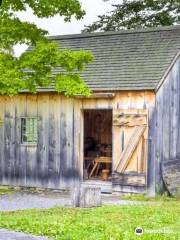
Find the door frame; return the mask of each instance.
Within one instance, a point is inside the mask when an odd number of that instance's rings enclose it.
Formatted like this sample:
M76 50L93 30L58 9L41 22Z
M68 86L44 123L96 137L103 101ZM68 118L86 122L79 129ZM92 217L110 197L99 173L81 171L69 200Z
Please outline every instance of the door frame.
M87 107L83 107L85 108L81 108L81 112L80 116L81 114L80 125L81 125L80 130L80 160L81 165L80 170L81 176L81 180L84 181L83 167L84 163L84 111L93 110L98 111L107 110L111 111L112 121L113 119L113 107L107 107L109 108L105 107L99 108L91 107L93 108ZM112 165L111 170L112 168L112 173L110 174L113 174L113 122L111 126L112 130Z

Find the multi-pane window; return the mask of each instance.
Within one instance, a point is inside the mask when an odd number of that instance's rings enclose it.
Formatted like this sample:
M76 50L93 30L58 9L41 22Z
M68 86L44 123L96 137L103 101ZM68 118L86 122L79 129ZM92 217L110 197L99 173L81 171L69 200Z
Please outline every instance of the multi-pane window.
M38 118L32 117L34 118L21 118L21 143L25 143L24 144L28 143L32 144L33 143L37 143L37 138L38 134L37 132Z

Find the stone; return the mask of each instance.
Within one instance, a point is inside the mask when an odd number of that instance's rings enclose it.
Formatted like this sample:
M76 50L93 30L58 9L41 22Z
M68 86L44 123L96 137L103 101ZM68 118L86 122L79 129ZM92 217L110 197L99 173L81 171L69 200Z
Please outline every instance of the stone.
M180 194L180 159L176 158L177 159L174 159L162 162L162 172L163 180L168 191L172 196L177 196L175 195Z

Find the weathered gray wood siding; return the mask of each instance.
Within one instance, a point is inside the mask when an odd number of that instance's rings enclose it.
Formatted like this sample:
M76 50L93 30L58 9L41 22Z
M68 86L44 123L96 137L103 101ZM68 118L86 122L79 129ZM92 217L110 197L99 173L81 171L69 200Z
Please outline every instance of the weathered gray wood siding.
M72 186L74 179L78 178L82 179L83 165L83 118L82 109L115 109L119 108L126 109L142 109L154 106L154 93L147 91L137 91L131 92L125 91L116 93L116 97L112 99L78 99L66 98L59 94L53 93L39 93L35 95L29 94L23 94L13 97L8 97L0 96L0 117L4 122L0 129L0 184L7 185L40 187L53 188L59 188L63 189ZM39 117L38 128L38 145L25 145L21 144L21 117Z
M15 97L0 97L0 117L3 121L3 124L0 128L0 183L4 185L13 185L55 188L61 188L63 189L72 184L71 175L79 176L79 170L74 165L73 153L74 130L74 122L73 101L72 99L68 99L56 94L39 94L35 95L27 94L23 94ZM32 144L32 145L21 144L21 117L38 117L38 141L37 145Z
M159 89L156 95L156 109L154 115L155 115L154 119L155 123L154 134L152 139L153 149L154 149L151 153L155 160L155 172L154 176L156 185L156 192L160 193L164 190L163 186L161 166L162 161L165 161L176 157L180 157L180 57L174 65L167 76L165 80Z

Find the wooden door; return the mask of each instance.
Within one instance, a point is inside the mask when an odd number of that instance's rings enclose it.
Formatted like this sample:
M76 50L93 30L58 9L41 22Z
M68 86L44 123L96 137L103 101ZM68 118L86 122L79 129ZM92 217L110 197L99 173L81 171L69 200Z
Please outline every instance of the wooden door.
M132 185L145 185L146 181L147 157L147 142L148 126L147 128L148 121L148 117L147 110L135 110L137 109L126 110L118 109L113 111L113 170L115 178L121 183Z

